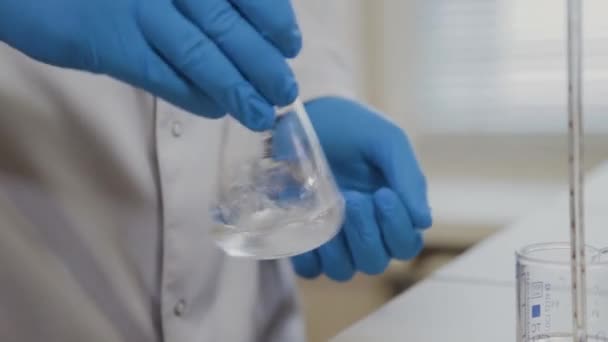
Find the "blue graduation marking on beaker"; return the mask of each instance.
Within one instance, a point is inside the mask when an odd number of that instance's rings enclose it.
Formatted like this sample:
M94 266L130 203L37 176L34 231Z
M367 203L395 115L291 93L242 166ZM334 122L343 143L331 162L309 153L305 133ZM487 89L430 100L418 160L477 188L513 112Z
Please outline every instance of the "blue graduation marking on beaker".
M539 304L532 306L532 318L540 317L541 313L541 305Z

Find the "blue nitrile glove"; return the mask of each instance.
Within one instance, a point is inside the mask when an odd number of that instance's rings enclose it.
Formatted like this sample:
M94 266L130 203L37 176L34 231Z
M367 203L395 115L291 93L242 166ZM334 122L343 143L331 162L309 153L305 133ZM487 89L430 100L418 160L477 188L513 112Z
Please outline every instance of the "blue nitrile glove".
M0 0L0 40L39 61L58 66L106 74L140 88L194 113L208 117L220 117L229 111L247 127L257 130L271 127L274 114L273 105L285 105L293 101L297 95L297 84L284 58L296 56L301 47L301 35L289 0L19 0Z
M391 122L363 106L341 98L323 98L307 103L306 107L337 182L341 189L346 201L345 221L339 234L326 244L313 251L292 258L296 273L307 278L314 278L323 273L337 281L347 281L358 271L368 274L378 274L385 270L391 258L405 260L416 256L424 246L420 230L431 226L432 220L427 198L426 181L404 132Z

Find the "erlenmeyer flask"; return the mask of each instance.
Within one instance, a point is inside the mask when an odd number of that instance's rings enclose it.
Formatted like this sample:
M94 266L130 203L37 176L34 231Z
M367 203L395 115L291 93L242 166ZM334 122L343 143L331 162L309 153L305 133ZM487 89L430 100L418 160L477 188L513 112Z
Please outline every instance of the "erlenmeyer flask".
M278 109L272 129L261 133L251 132L229 117L225 118L224 129L219 153L218 188L212 213L215 224L211 231L216 243L230 255L260 259L271 259L295 255L314 249L330 239L337 233L344 217L344 201L336 185L318 140L304 107L297 99L293 104Z

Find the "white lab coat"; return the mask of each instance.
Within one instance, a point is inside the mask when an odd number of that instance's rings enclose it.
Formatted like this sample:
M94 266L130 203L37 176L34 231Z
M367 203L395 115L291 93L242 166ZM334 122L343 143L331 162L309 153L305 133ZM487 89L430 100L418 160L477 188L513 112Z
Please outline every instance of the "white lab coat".
M208 209L213 184L220 122L195 116L141 91L107 77L53 67L36 62L0 43L0 342L44 341L49 342L155 342L303 341L304 337L289 262L259 262L228 258L210 241L207 234L209 222ZM303 0L295 3L304 35L304 51L294 65L304 99L325 95L352 95L349 75L338 41L332 38L335 23L331 13L347 3Z

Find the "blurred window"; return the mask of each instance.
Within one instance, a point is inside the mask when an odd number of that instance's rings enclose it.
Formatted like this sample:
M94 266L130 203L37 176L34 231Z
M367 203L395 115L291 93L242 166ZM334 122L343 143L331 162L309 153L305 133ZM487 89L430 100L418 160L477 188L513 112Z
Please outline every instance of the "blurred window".
M566 133L566 18L566 0L435 0L415 2L415 21L411 33L415 38L410 46L415 56L409 69L414 91L413 99L419 128L428 133L523 133L541 133L545 134ZM587 133L608 133L608 0L585 0L584 18L585 40L585 120Z

